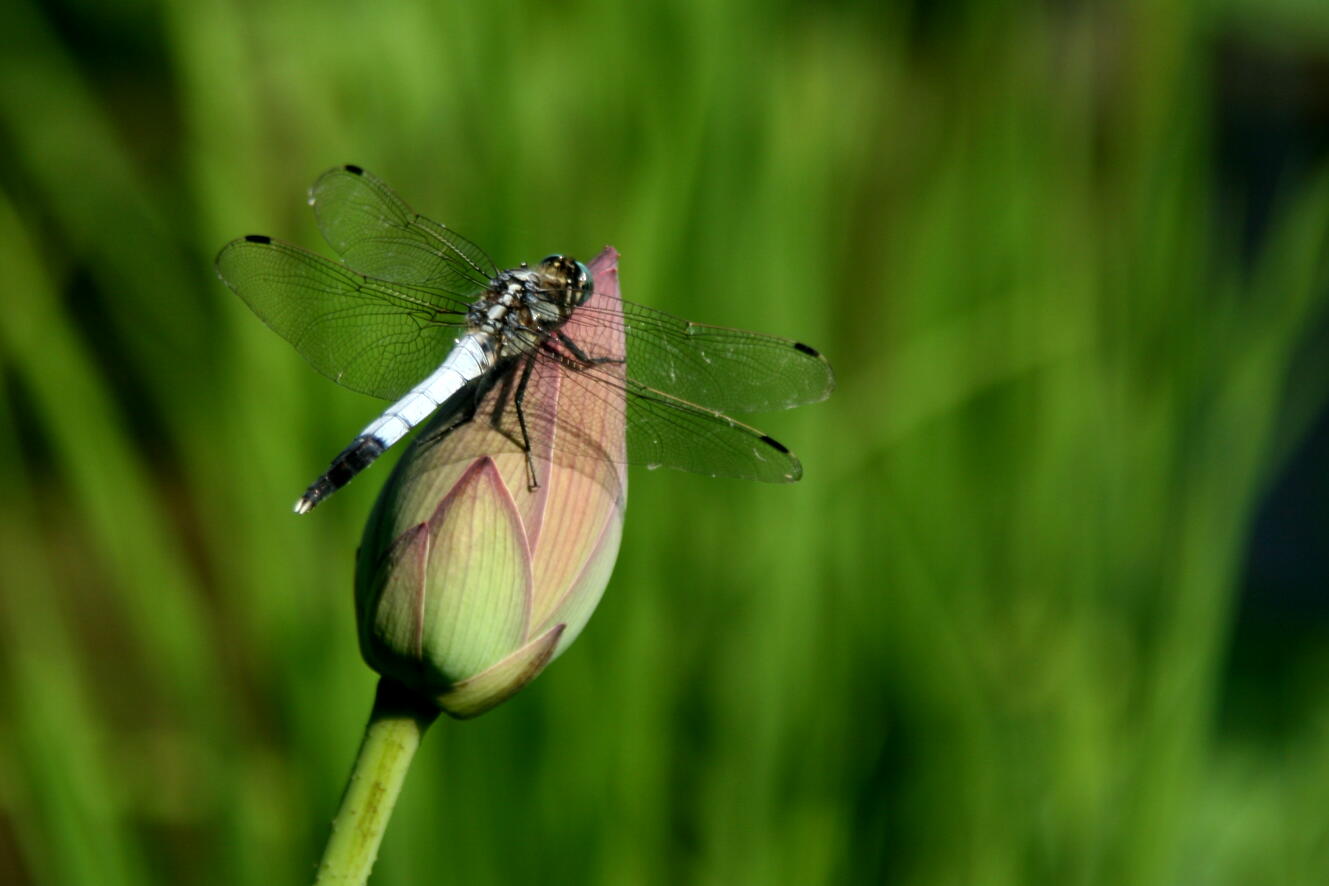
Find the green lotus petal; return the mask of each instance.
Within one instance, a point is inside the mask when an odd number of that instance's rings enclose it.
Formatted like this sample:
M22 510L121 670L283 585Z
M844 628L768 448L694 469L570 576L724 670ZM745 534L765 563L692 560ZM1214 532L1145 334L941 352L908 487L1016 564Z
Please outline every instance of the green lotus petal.
M521 645L525 638L531 598L531 563L523 525L511 495L491 458L481 458L474 462L440 504L429 522L434 531L425 566L427 590L423 614L421 643L423 663L441 680L454 684L483 671Z
M369 586L376 591L372 594L357 593L362 653L370 665L381 672L389 672L408 685L418 679L421 668L420 634L425 590L425 565L430 543L430 526L421 523L401 534L377 564Z
M559 624L486 670L457 684L435 699L440 707L451 716L462 719L478 716L510 698L540 673L552 658L566 626Z

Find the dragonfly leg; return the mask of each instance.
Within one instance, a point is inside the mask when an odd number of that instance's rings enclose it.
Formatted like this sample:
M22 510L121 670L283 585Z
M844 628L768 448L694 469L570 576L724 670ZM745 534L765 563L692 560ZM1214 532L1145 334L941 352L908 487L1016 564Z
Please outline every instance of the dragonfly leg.
M492 409L490 415L490 424L492 428L520 445L504 428L502 422L515 382L515 373L509 372L504 375Z
M526 388L534 367L534 360L528 358L525 362L518 381L516 372L509 372L503 378L490 413L490 424L492 429L510 441L525 454L528 474L528 485L531 491L539 487L536 479L524 412L522 408ZM520 434L520 438L503 424L509 400L513 403L517 415Z
M517 416L522 438L518 444L524 452L528 474L528 489L533 492L539 486L534 467L531 451L530 441L523 406L526 389L534 368L535 362L534 358L528 358L524 367L513 398L513 403Z
M578 361L582 364L581 369L585 369L592 366L613 363L620 364L625 362L623 358L603 357L593 358L589 356L569 337L559 330L556 334L560 342L572 355Z

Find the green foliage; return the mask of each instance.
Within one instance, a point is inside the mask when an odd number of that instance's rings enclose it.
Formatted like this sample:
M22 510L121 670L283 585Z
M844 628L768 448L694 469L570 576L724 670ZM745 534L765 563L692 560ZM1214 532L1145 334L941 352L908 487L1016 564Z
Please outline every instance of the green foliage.
M806 480L785 489L634 471L621 560L601 608L578 644L515 700L473 723L443 723L425 742L386 840L374 883L1020 884L1319 883L1328 862L1322 798L1329 785L1329 695L1311 679L1324 655L1299 663L1286 733L1266 739L1216 717L1248 529L1261 492L1328 392L1329 372L1299 350L1326 305L1329 181L1296 194L1253 263L1239 254L1215 180L1210 59L1218 23L1179 4L967 4L921 18L867 4L670 3L153 3L43 9L15 0L0 53L0 269L0 805L0 881L56 884L281 883L309 880L372 697L374 678L357 657L351 606L352 562L361 524L387 468L376 468L306 519L290 515L290 501L379 407L318 377L213 277L212 254L230 237L257 231L316 245L303 190L323 168L354 161L384 177L420 210L482 242L502 264L618 246L625 297L696 319L797 336L829 354L841 383L829 403L756 421L803 457Z

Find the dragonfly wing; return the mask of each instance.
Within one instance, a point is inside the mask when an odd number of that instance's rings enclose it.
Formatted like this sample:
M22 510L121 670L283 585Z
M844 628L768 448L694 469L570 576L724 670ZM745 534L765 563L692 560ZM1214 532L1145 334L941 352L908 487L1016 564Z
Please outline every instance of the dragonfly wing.
M368 277L300 248L258 235L227 243L215 260L220 276L267 325L291 343L321 373L350 389L385 399L395 399L436 368L445 358L463 323L468 304L443 292L421 286L388 282Z
M511 385L496 384L482 400L470 425L436 435L432 443L445 447L440 463L491 454L522 451L522 442L528 439L535 456L601 476L605 462L669 468L711 476L784 483L798 480L803 472L797 457L773 438L732 418L614 376L613 370L596 367L576 371L542 355L525 358L536 361L518 414L515 391L522 367L513 372ZM614 446L614 428L626 433L626 452Z
M801 463L787 448L769 436L721 412L694 404L644 385L633 379L617 379L602 366L579 371L565 369L559 406L563 411L560 427L580 428L591 415L622 413L627 445L625 462L653 469L663 467L712 476L782 483L798 481L802 474ZM562 432L556 445L580 454L596 454L578 432Z
M818 351L803 343L771 335L692 322L640 305L622 302L622 319L614 312L579 307L577 314L585 327L622 326L625 353L607 356L626 356L629 376L640 386L702 408L729 414L745 414L788 408L825 399L834 390L834 377L828 362ZM610 341L611 336L595 336Z
M417 214L381 180L357 166L347 165L326 171L311 188L310 199L322 234L347 265L373 278L433 287L465 297L486 287L499 270L480 247L443 225Z

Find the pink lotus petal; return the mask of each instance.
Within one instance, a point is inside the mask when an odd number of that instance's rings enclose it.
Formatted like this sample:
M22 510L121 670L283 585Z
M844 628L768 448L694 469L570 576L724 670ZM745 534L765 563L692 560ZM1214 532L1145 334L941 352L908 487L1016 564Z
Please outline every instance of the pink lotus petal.
M590 617L607 584L618 551L626 497L624 407L604 398L613 385L595 385L546 361L540 361L528 384L527 402L538 403L553 420L531 454L539 486L530 489L525 456L480 416L433 445L412 444L388 482L364 536L357 584L364 656L374 667L432 695L453 716L473 716L515 693L575 639ZM584 311L573 315L563 330L590 354L624 354L622 333L593 320L620 309L616 251L608 247L590 265L596 288ZM606 364L596 369L598 375L623 378L622 364Z

